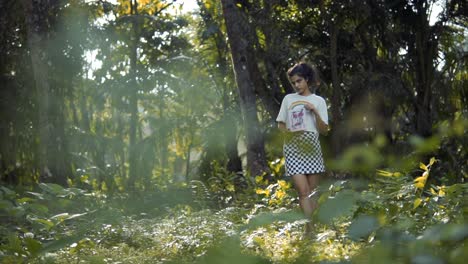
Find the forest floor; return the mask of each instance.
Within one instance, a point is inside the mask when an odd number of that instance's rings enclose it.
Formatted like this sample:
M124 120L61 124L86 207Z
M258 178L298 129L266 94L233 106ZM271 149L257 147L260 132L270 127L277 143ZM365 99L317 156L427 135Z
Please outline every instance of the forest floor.
M340 228L332 229L318 225L313 233L308 234L304 232L305 220L301 219L300 213L294 209L281 209L271 210L260 205L249 211L232 207L217 211L207 209L194 212L188 207L174 210L165 217L157 218L123 218L120 223L115 225L109 224L105 225L91 237L84 238L68 247L53 253L48 253L40 262L67 263L316 263L321 262L332 263L345 261L359 253L365 243L353 241L340 234Z
M269 183L258 183L246 191L237 193L229 185L210 190L202 183L134 195L122 194L107 197L105 193L87 191L76 188L64 188L56 184L40 183L35 191L16 190L1 186L0 263L98 263L271 263L449 263L453 264L464 263L468 256L468 232L466 195L468 191L468 183L459 183L447 186L421 183L420 179L429 176L429 165L421 164L424 174L416 179L393 172L379 171L380 176L371 182L354 179L333 181L322 186L316 196L319 206L310 220L314 225L313 233L305 233L306 220L299 209L296 194L290 184L282 180Z

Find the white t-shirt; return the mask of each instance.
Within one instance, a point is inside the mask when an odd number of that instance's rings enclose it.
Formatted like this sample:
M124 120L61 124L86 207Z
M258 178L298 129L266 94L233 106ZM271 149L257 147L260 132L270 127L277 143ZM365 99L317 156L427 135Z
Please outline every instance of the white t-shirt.
M328 125L328 119L327 108L325 100L321 97L317 95L313 94L306 96L299 95L298 93L293 93L285 96L281 104L280 111L276 119L277 122L284 122L288 130L293 131L303 131L318 132L315 116L311 110L307 110L304 105L306 101L314 105L322 120Z

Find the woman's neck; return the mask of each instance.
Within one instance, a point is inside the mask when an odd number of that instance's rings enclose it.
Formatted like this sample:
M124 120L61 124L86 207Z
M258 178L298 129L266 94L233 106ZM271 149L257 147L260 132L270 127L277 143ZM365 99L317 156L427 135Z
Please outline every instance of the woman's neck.
M299 95L304 96L308 96L312 94L313 93L309 90L306 90L302 93L298 93Z

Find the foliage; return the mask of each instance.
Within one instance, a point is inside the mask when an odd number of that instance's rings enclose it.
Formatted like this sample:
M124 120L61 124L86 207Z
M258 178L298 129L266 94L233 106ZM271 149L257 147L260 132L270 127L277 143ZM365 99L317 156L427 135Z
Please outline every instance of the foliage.
M175 181L203 180L199 172L206 173L211 169L210 162L215 160L231 172L242 172L241 155L236 147L245 135L226 37L220 1L199 1L200 12L189 15L179 15L169 11L177 5L171 1L76 1L52 2L36 11L45 18L36 26L43 30L43 45L29 47L28 15L19 1L3 1L0 25L2 32L0 48L5 55L0 62L1 77L5 87L1 92L0 115L4 121L0 127L1 147L0 171L2 182L27 185L47 180L76 186L83 175L89 180L82 187L114 192L124 191L134 179L137 190L145 190L147 186ZM258 57L259 78L263 79L255 92L259 103L256 109L263 129L274 122L274 111L285 94L292 91L284 73L288 66L297 59L306 59L317 65L324 80L316 92L329 99L332 135L324 139L339 153L353 144L384 135L389 144L399 149L415 132L423 136L431 136L446 119L466 119L466 97L462 91L466 76L463 63L466 53L464 49L464 17L457 2L449 3L434 23L428 20L436 1L366 2L289 2L275 1L243 1L237 6L249 22L248 38ZM48 74L50 116L40 110L42 99L34 77L31 56L33 47L38 47L44 56ZM457 138L442 142L441 149L444 153L444 162L452 171L465 164L454 157L467 155L457 145L467 140L461 135ZM41 178L40 151L44 144L49 145L49 162L56 167L51 178ZM275 159L278 154L278 141L268 140L265 147ZM363 148L347 154L359 158L356 153L372 157L376 150ZM46 139L41 139L39 130L50 127L51 132ZM337 46L335 51L331 50L333 32L337 32ZM361 168L378 167L380 159ZM48 124L41 124L40 115L46 117ZM201 164L197 162L200 152L205 160ZM333 61L329 55L334 52L337 56Z
M255 55L255 103L250 109L241 109L236 90L221 1L198 0L200 11L185 15L171 12L175 1L122 0L116 1L24 1L0 0L0 82L0 184L0 263L152 263L156 262L191 263L311 263L464 263L467 257L467 161L466 30L466 16L460 1L252 1L237 1L235 7L247 22L245 38ZM293 91L284 73L290 64L301 59L314 63L320 71L322 81L316 92L329 101L332 135L321 137L328 169L343 180L330 179L318 189L320 208L311 219L315 224L314 238L305 235L302 228L306 220L298 210L296 192L284 177L284 159L279 158L282 141L276 134L275 113L283 96ZM246 127L241 112L251 110L260 119L259 132L267 134L265 146L270 172L255 178L244 176ZM430 14L437 4L445 5L436 20L431 19Z
M84 221L88 224L92 224L95 211L90 210L89 206L95 207L93 195L77 188L64 188L56 184L42 184L38 185L38 191L29 191L20 194L15 191L3 186L1 188L1 203L0 212L2 216L1 242L0 251L5 262L26 262L40 255L50 251L54 251L66 246L74 241L78 240L83 232L83 226L77 225Z
M371 182L368 188L360 192L347 188L340 188L339 192L328 197L321 205L317 213L317 220L327 224L335 225L346 223L347 228L344 234L354 241L361 241L368 245L376 245L371 251L365 250L356 257L356 261L366 263L374 263L378 261L383 263L400 262L410 262L420 260L437 262L443 260L448 260L454 263L461 263L463 256L461 252L465 246L466 236L466 205L463 198L468 190L468 184L454 184L450 186L427 184L431 169L437 161L432 157L428 164L420 164L420 171L422 175L414 178L399 172L379 170L375 181ZM456 236L453 230L460 232Z
M271 184L259 177L256 183L250 187L250 207L246 207L247 195L233 197L231 204L236 206L211 210L208 201L221 198L200 182L198 187L206 190L190 192L190 186L182 186L177 189L158 190L158 195L147 193L139 197L117 197L109 198L75 188L64 188L54 184L40 184L36 191L18 191L5 187L1 188L2 239L0 249L2 262L53 263L68 263L80 260L99 263L120 261L124 263L153 263L156 259L168 263L216 263L222 256L228 263L244 259L249 263L273 262L278 263L325 262L355 261L360 263L415 262L423 261L461 263L466 256L466 240L468 236L466 225L466 204L467 184L437 185L430 178L440 177L433 172L440 161L432 157L426 164L421 163L414 173L404 173L393 169L377 170L374 179L336 181L320 187L319 209L312 218L315 223L315 237L308 236L303 229L306 220L298 210L297 203L290 202L293 193L280 197L279 193L291 191L289 183L279 179ZM185 199L174 199L184 193L189 196ZM149 211L151 203L155 208Z
M255 177L255 192L259 197L262 204L269 207L273 209L277 209L285 207L289 207L297 202L296 196L291 182L286 180L282 176L284 172L284 167L285 159L281 158L273 161L269 163L269 167L270 173L269 177L263 176L259 176Z
M121 261L125 263L153 263L156 259L165 262L190 263L204 254L213 243L233 234L234 224L229 216L239 213L233 208L228 208L215 213L209 210L193 212L190 207L172 208L164 218L140 219L127 218L114 225L103 225L99 232L95 233L91 243L80 246L79 242L66 250L58 251L57 263L67 263L81 259L93 259L94 261L111 262Z

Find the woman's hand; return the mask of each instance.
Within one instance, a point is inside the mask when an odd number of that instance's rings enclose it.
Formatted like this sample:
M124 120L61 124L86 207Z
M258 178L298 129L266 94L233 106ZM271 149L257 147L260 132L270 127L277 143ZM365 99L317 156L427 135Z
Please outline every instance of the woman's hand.
M317 110L313 104L311 103L306 103L304 106L306 109L316 114L317 114Z

